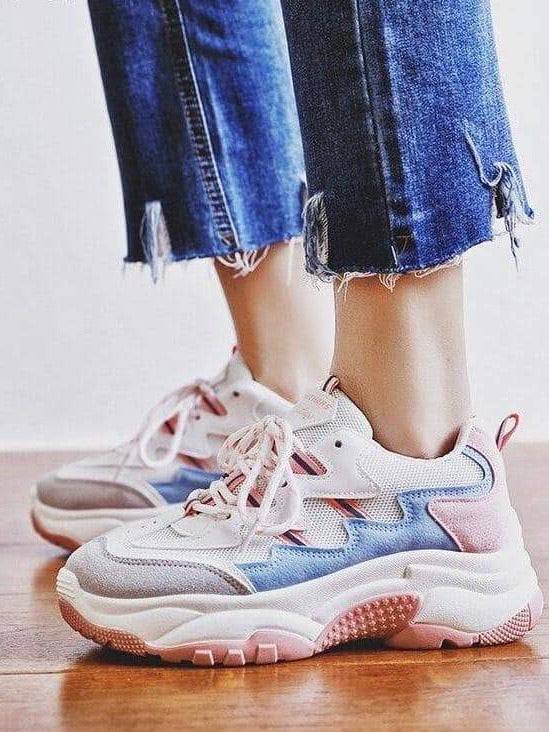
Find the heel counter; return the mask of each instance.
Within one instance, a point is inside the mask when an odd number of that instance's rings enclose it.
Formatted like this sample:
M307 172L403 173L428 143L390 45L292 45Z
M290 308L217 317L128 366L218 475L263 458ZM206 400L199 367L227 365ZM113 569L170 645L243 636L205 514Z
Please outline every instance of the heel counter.
M483 497L439 498L429 502L429 512L442 528L451 536L461 551L480 553L497 551L515 544L520 534L520 526L515 512L511 505L508 492L505 467L502 456L495 439L476 424L471 429L467 443L468 447L480 454L488 464L492 473L491 489Z

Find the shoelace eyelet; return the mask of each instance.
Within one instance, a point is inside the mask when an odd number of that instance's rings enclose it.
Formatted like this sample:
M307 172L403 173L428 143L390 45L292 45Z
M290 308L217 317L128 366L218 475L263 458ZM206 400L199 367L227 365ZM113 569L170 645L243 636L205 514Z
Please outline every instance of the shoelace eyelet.
M341 448L342 446L342 442L340 440L336 440L338 441L335 441L335 447L337 448Z

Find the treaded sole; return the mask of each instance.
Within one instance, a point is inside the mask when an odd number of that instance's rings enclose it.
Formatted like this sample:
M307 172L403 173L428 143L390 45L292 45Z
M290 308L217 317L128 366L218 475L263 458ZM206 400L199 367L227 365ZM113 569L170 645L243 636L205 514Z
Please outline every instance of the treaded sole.
M410 649L440 648L446 646L457 648L506 644L521 638L536 625L542 613L543 603L541 593L538 589L530 602L505 622L490 630L477 633L471 633L440 626L412 622L421 604L421 598L414 594L381 596L355 606L340 614L330 621L314 642L288 632L266 629L257 631L244 640L216 640L190 643L170 648L162 648L147 643L134 634L119 629L102 627L88 621L64 598L59 598L61 614L67 623L81 635L101 645L138 656L156 656L170 663L189 662L197 666L243 666L247 664L268 664L283 660L296 660L306 658L352 640L376 639L393 648Z

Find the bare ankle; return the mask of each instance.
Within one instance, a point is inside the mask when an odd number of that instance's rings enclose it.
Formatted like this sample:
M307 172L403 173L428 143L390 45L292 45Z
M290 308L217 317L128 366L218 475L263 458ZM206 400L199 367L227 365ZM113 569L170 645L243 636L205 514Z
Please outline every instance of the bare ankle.
M463 319L463 288L461 267L453 267L419 278L412 276L402 277L392 293L373 278L354 279L350 282L347 294L336 291L336 344L333 371L339 378L343 389L365 414L371 423L376 439L389 450L416 457L433 458L444 454L452 448L461 424L470 416L470 407Z
M316 288L306 277L302 263L303 253L301 247L293 252L286 244L281 243L270 248L268 255L255 270L244 277L234 278L232 270L216 261L216 267L233 319L236 335L242 355L256 380L290 401L295 401L326 377L333 345L333 298L330 288Z
M428 399L422 392L415 399L409 393L405 408L395 402L385 399L381 400L363 384L355 385L343 377L340 381L341 388L355 403L368 419L372 427L374 439L389 451L415 458L432 459L447 454L454 447L460 428L471 414L468 392L464 392L463 400L445 399L441 392L439 400Z
M379 427L372 425L375 440L389 451L415 458L432 459L443 456L452 450L455 444L461 425L429 425L405 422L398 424L392 423L387 430L384 425Z

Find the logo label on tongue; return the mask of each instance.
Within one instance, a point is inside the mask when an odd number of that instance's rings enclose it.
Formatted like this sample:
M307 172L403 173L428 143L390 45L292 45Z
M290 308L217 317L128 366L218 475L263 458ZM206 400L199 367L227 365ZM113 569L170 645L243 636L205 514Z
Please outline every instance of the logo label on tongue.
M337 401L335 397L321 390L319 390L308 394L296 404L290 415L290 421L294 429L298 429L324 423L334 418L337 405Z

